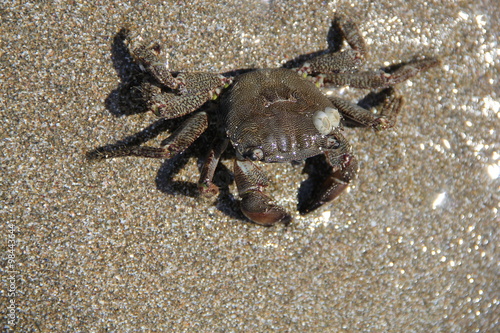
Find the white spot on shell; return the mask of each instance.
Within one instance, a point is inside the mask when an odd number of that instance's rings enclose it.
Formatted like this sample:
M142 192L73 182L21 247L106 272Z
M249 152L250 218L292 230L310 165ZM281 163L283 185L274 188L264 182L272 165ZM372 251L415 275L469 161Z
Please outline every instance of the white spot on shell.
M333 129L339 126L340 120L340 116L339 112L335 109L330 107L326 107L324 111L316 111L313 116L313 121L314 125L322 135L326 135L330 134Z
M334 128L339 126L340 122L340 116L339 112L335 109L330 107L325 108L325 112L330 120L331 123Z
M321 134L325 135L329 134L331 126L328 117L325 112L321 111L316 111L314 115L313 116L313 121L314 125L318 130Z

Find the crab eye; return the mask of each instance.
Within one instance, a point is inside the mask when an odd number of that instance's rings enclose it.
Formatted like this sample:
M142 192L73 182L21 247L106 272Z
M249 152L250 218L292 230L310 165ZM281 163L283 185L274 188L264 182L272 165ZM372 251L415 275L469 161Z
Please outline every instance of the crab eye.
M340 142L333 137L328 137L326 143L327 147L330 149L337 149L341 146Z
M247 158L253 161L259 161L263 159L264 158L264 154L262 150L263 149L257 148L255 149L253 149L249 150L243 154L243 157Z
M322 111L316 111L313 116L313 122L315 127L321 134L326 135L330 133L333 129L339 125L340 121L340 114L336 109L329 107Z

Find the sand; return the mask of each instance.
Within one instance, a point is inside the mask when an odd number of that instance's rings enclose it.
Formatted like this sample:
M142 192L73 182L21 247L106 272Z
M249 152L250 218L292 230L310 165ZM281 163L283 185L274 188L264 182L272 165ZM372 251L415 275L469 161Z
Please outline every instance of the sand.
M376 1L229 1L219 4L209 1L152 1L138 5L133 1L34 2L16 1L3 5L0 46L1 178L2 290L2 329L14 331L81 332L127 331L246 332L282 331L287 332L492 332L499 322L499 197L500 173L499 6L497 1ZM294 215L292 225L266 228L242 219L236 205L237 193L232 181L220 200L202 201L195 194L203 141L182 155L169 160L126 158L87 162L84 152L131 138L159 120L152 114L123 102L135 92L126 90L133 66L118 31L130 28L132 38L157 39L164 47L170 70L225 72L243 68L278 67L297 56L324 49L331 18L336 10L356 19L371 51L365 68L379 68L420 55L439 56L444 64L397 86L407 102L394 129L380 133L362 129L345 129L360 162L359 176L339 199L304 217L296 213L297 189L306 178L300 165L283 164L263 166L272 181L268 192ZM328 91L354 101L368 92L351 89L334 89ZM153 146L167 136L167 132L150 141ZM221 178L232 174L221 167ZM230 159L222 161L230 169Z

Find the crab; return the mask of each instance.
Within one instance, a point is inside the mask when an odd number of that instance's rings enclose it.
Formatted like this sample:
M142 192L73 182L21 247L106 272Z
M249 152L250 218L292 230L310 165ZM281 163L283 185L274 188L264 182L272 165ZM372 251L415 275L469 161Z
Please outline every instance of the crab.
M308 213L338 197L350 184L358 172L358 163L350 145L342 133L347 124L372 128L377 131L388 129L395 125L397 115L403 104L403 98L395 92L393 86L439 64L438 58L422 57L381 70L365 71L358 70L367 54L367 48L355 23L343 15L336 14L331 25L337 32L336 40L346 41L349 48L313 54L295 66L279 68L254 69L243 72L223 75L204 72L173 72L168 70L160 58L161 49L158 43L140 45L132 50L132 55L141 68L155 80L154 84L146 83L141 87L147 100L148 108L161 118L172 119L193 113L175 132L158 147L134 145L117 150L97 153L98 157L137 156L168 159L188 148L209 127L210 118L207 110L199 109L210 100L218 100L217 115L218 135L208 149L208 154L202 167L198 187L201 196L215 197L219 190L213 181L214 173L224 151L230 143L235 150L234 177L240 199L240 211L249 219L258 224L270 226L280 222L287 224L292 220L292 216L264 191L269 182L258 163L280 163L306 160L319 155L324 156L322 178L303 203L300 212ZM380 97L378 113L335 96L327 96L319 89L325 86L347 86L364 89L377 90Z

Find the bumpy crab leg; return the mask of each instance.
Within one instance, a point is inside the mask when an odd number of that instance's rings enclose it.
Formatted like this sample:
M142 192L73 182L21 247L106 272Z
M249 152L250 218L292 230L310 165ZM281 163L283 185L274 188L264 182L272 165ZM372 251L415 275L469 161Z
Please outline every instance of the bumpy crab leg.
M303 205L300 210L302 214L306 214L318 208L324 204L331 201L337 197L347 188L349 184L356 176L358 169L357 158L352 154L351 147L345 138L344 138L337 129L331 136L338 142L337 148L325 150L324 154L327 162L331 167L331 169L321 182L319 186Z
M333 23L335 25L339 28L343 38L347 41L351 49L340 52L327 53L316 57L304 63L302 67L297 71L300 73L306 73L308 74L319 73L342 72L349 71L358 67L364 59L368 51L365 43L355 23L347 19L344 15L336 14Z
M157 81L166 86L172 89L178 89L179 82L172 75L165 66L165 64L160 61L161 46L156 42L150 45L144 44L139 46L133 49L132 55L140 65L143 70L149 72Z
M441 62L435 58L426 58L409 62L401 66L392 72L386 72L381 70L377 71L370 71L350 73L329 73L318 75L318 78L323 80L325 83L329 83L338 86L342 86L347 85L355 88L372 89L391 86L407 80L420 72L436 66Z
M263 189L268 185L269 181L263 172L252 162L248 160L235 160L234 165L234 170L235 180L241 200L241 209L245 216L251 220L261 225L270 226L281 221L286 224L291 221L291 216L281 207L275 204L273 199L264 193Z
M143 69L148 72L161 84L176 92L165 92L160 89L151 90L152 86L148 84L143 87L146 95L149 95L148 101L150 109L157 115L167 119L171 119L185 115L196 110L209 100L215 98L219 95L222 88L228 85L232 82L232 78L210 73L201 72L189 73L180 73L174 77L171 72L167 70L165 66L160 60L160 48L159 44L155 43L149 46L140 46L134 49L132 53Z
M223 139L217 139L210 149L202 168L200 178L198 182L198 189L201 195L205 197L211 197L217 195L219 191L218 187L213 183L213 179L215 171L222 154L227 147L229 139L225 138Z
M316 57L306 62L297 70L300 74L307 75L312 75L311 80L321 86L325 83L329 83L336 86L343 86L347 85L356 88L371 89L391 86L404 81L416 75L420 72L439 65L440 61L435 58L418 59L401 65L391 72L387 72L382 70L375 71L353 72L362 63L368 52L367 48L355 23L347 19L345 16L337 14L333 24L337 25L345 39L351 48L340 52L327 53Z
M344 117L353 120L359 124L366 127L371 127L378 131L387 129L393 127L396 122L397 116L402 107L404 102L403 97L396 94L393 88L387 88L378 93L378 95L385 97L383 101L378 114L374 114L371 110L366 109L362 107L340 98L332 96L328 98Z
M199 108L206 102L217 97L220 93L222 88L230 84L232 78L208 73L198 72L200 73L181 73L175 78L182 82L182 86L179 90L179 94L162 92L153 96L149 101L150 109L157 115L166 119L170 119L182 116L192 112Z

